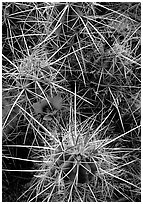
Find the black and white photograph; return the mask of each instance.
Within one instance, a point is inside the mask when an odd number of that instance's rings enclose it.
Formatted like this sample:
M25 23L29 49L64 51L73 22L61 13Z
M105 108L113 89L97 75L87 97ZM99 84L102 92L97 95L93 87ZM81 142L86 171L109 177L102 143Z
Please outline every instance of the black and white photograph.
M141 202L141 1L127 2L123 1L119 2L102 1L98 2L90 1L57 2L51 1L26 1L22 2L2 1L2 13L2 87L2 202L132 202Z

